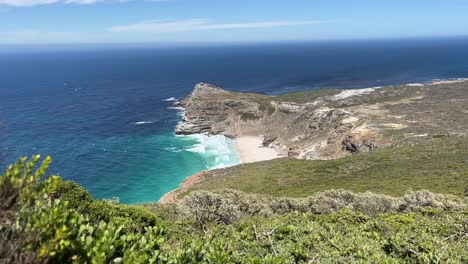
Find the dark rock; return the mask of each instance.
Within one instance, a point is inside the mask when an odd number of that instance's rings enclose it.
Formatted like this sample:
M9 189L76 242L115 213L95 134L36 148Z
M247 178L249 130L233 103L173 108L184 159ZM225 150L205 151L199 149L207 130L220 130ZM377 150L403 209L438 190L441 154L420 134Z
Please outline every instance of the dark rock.
M351 136L346 139L342 141L342 149L350 152L353 154L360 152L367 152L375 150L377 148L373 143L368 140L364 140L360 143L353 142L352 138Z
M268 147L277 139L277 136L271 135L265 135L262 143L263 146Z
M357 145L350 140L351 139L347 139L342 141L342 149L351 152L353 154L357 153L359 148L358 145Z

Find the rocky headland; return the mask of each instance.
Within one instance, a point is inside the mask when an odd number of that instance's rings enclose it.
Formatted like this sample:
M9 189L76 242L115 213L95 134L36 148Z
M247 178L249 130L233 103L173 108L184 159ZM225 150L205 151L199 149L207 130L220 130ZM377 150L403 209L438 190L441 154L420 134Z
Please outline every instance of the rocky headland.
M289 157L303 159L335 159L361 152L366 152L385 147L403 144L410 144L428 137L443 135L465 135L468 125L468 81L454 81L344 90L333 89L294 93L276 96L248 93L231 92L210 84L202 83L196 85L191 95L177 105L186 109L183 119L176 129L176 134L188 135L198 133L221 134L231 138L246 136L262 136L264 147L270 147Z

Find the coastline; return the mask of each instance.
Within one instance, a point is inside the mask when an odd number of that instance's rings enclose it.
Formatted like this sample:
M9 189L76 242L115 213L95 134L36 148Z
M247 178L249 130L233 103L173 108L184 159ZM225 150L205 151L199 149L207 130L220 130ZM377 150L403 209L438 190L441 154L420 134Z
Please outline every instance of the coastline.
M247 163L251 163L261 161L271 160L284 157L281 153L277 152L274 148L262 146L263 138L258 136L242 136L232 139L233 150L238 154L241 163L226 166L211 168L206 171L202 171L193 175L189 176L175 189L166 193L159 199L158 203L163 204L173 204L178 202L177 195L178 197L179 192L185 190L198 183L204 180L205 176L207 175L207 171L215 170L221 168L229 167Z
M261 161L265 161L285 157L284 153L280 153L275 149L264 145L263 132L256 135L252 135L252 131L244 133L244 136L230 137L232 150L236 152L239 157L240 164L251 163ZM210 174L204 171L188 177L180 184L179 188L165 194L159 201L161 203L176 203L178 194L201 181L205 180ZM333 103L334 101L347 100L354 97L361 96L372 93L376 90L385 87L372 87L374 88L354 89L343 89L336 94L329 97ZM416 88L434 86L448 84L452 84L468 82L468 78L455 78L453 79L440 80L436 79L431 81L418 83L411 83L400 85L402 87L407 86ZM397 125L404 122L400 120L405 116L397 113L390 117L394 117L393 123L382 123L383 129L392 129L398 132L403 127ZM401 100L399 101L390 101L391 106L396 103L403 104L407 107L409 103L413 103L413 101ZM178 105L177 110L182 111L186 109L186 104ZM185 120L185 110L182 114L182 124ZM369 112L360 108L357 110L363 110L361 112L365 114ZM427 133L414 134L417 136L422 135L430 135ZM362 128L365 124L357 127L359 132ZM239 163L229 165L224 167L239 165ZM215 167L207 170L207 171L219 169ZM411 98L420 100L421 96ZM337 141L340 146L343 144L342 141ZM193 133L208 135L209 133ZM410 133L407 138L413 137ZM348 121L349 119L344 118L343 121ZM408 119L410 123L414 119ZM294 111L289 108L285 110ZM213 124L202 124L207 126ZM223 135L220 132L218 136ZM379 113L375 111L373 113Z

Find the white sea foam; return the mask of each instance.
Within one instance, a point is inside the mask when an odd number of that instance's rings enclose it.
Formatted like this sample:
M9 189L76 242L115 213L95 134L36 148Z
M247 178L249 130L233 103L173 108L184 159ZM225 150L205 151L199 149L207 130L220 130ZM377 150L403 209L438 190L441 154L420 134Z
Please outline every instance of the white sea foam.
M468 79L466 78L452 78L448 79L433 79L432 82L429 83L432 85L444 84L448 84L464 82L468 81Z
M212 135L197 134L193 135L183 136L183 138L191 140L195 140L197 143L192 146L185 149L187 151L199 154L205 159L207 169L213 169L226 167L236 165L240 163L239 157L233 146L232 140L224 136L220 135Z
M175 107L168 107L168 109L179 110L179 111L183 111L186 110L182 107L179 107L173 106Z
M155 122L153 121L138 121L140 122L136 122L133 124L138 125L151 124Z
M184 117L185 113L185 108L181 107L168 107L168 109L176 110L177 112L176 114L180 117Z
M164 148L164 150L175 153L181 152L182 150L175 147L166 147L168 148Z
M169 97L171 98L164 99L164 101L169 102L173 101L177 101L178 100L174 97Z

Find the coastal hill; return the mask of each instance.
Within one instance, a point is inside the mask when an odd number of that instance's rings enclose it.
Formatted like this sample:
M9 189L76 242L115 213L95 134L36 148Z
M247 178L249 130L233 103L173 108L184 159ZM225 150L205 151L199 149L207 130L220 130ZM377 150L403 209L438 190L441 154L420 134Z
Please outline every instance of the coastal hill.
M193 134L197 133L220 134L233 138L245 136L263 137L263 146L273 148L282 156L312 160L336 159L359 153L392 146L414 144L431 137L464 135L468 129L468 83L463 80L452 81L346 90L335 89L285 94L276 96L248 93L230 92L209 84L201 83L197 85L190 96L177 105L185 109L183 120L176 128L176 134Z
M254 136L263 138L263 146L252 146L256 148L271 148L276 150L280 159L248 164L204 172L189 177L177 189L160 198L162 203L173 203L194 190L211 190L228 188L274 196L305 197L316 192L336 188L342 188L359 192L368 191L399 196L409 189L427 189L432 191L462 195L468 187L467 166L468 148L466 134L468 130L468 83L464 80L449 81L351 90L322 90L273 96L249 93L230 92L209 84L198 84L190 96L178 104L186 110L182 121L175 129L178 134L204 133L219 134L234 138Z

